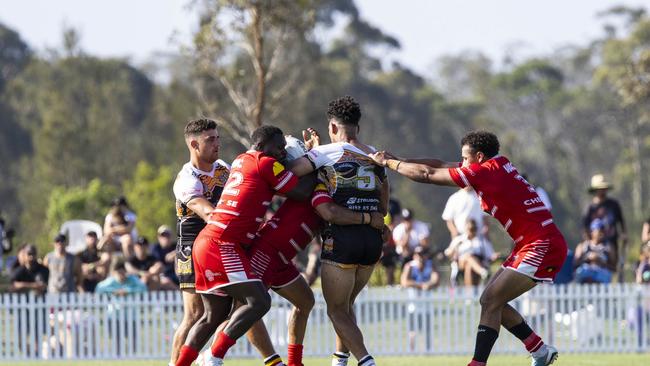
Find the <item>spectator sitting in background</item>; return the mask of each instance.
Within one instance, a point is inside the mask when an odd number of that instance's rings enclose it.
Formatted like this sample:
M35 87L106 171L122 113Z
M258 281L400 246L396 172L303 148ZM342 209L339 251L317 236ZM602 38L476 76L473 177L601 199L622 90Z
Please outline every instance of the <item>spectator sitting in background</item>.
M643 223L641 237L642 243L646 244L650 243L650 218L649 218Z
M478 227L475 220L469 218L465 224L464 233L454 238L444 253L451 261L457 261L458 267L464 273L464 284L467 286L475 286L479 284L481 280L487 279L489 272L489 265L496 259L496 255L490 242L484 237L478 234Z
M135 293L145 292L147 289L146 285L139 279L137 275L133 275L127 274L124 259L115 257L112 261L111 266L111 275L107 278L99 283L96 288L96 293L102 293L116 295L123 295Z
M426 254L426 249L421 246L417 246L413 252L413 259L404 266L400 282L402 287L407 288L413 288L423 290L429 290L437 286L439 282L439 275L434 266L432 261Z
M125 258L130 258L133 254L133 244L137 237L137 232L135 228L136 216L130 209L126 200L124 197L118 197L113 202L110 210L105 219L104 226L104 235L100 248L103 248L105 244L110 246L108 250L122 251Z
M81 267L83 279L82 280L82 286L85 292L93 292L98 283L106 277L101 274L107 271L97 270L102 264L100 260L100 254L98 250L98 238L97 233L93 231L89 231L85 236L86 248L78 254L79 261L81 262Z
M650 284L650 243L646 243L642 248L641 256L640 257L640 261L636 271L636 283L641 284Z
M430 249L428 241L430 233L428 227L424 222L414 219L412 211L408 209L403 209L402 212L403 221L394 228L392 235L395 242L397 255L398 253L403 263L408 262L412 257L414 249L419 246L428 251Z
M155 260L162 263L162 272L160 278L161 286L168 288L170 287L177 288L179 282L174 270L176 257L176 243L172 239L172 233L168 226L163 225L158 228L157 233L158 242L152 246L151 253Z
M575 252L574 265L576 268L576 281L579 283L610 283L612 279L612 272L616 267L616 252L611 244L606 241L604 229L605 225L603 221L599 219L595 219L590 226L590 238L577 246Z
M58 293L83 292L82 281L82 274L81 263L78 258L66 251L67 239L64 234L58 234L54 239L54 250L46 255L43 263L49 270L48 293Z
M24 258L23 263L18 266L11 274L12 291L19 292L26 292L31 291L38 295L45 293L48 285L49 272L48 268L38 262L37 257L37 248L31 244L26 244L22 250Z
M163 266L162 262L157 261L149 252L149 241L144 237L139 237L134 246L134 256L127 260L125 264L128 273L139 276L140 280L146 285L149 290L156 290L160 289L160 273L162 272Z

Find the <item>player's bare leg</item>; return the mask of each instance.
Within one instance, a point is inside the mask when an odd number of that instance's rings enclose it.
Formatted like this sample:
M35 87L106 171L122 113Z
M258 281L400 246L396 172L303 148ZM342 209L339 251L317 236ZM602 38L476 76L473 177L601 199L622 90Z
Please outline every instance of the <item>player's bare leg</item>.
M313 293L302 276L299 276L293 283L275 291L280 295L289 301L294 305L290 316L288 328L288 341L289 345L288 354L289 358L287 364L297 366L302 364L302 347L308 318L315 301ZM282 363L281 357L277 354L273 346L264 323L260 319L247 333L247 337L249 341L258 351L262 355L266 366L279 365Z
M286 286L276 290L278 294L292 303L293 307L289 320L288 329L288 355L287 364L290 366L302 366L302 357L303 345L307 323L310 313L315 303L313 292L303 277L299 276L296 280Z
M190 332L176 364L178 366L189 366L198 355L197 350L201 349L223 321L227 318L230 311L231 300L228 307L227 312L223 310L225 299L235 299L243 304L233 312L228 323L223 331L219 332L208 357L204 357L204 363L211 365L219 365L230 347L234 345L237 339L243 335L246 331L270 309L270 297L261 282L257 281L247 282L236 283L220 288L230 297L224 297L207 294L201 294L205 309L204 314ZM189 356L184 357L184 348Z
M474 357L470 365L485 365L491 350L498 336L499 329L502 324L512 333L524 342L525 346L533 354L533 365L546 365L552 363L557 352L553 347L545 346L541 340L528 326L518 312L507 303L536 286L535 282L530 278L520 273L510 269L500 269L489 282L480 299L481 307L481 314L479 328L477 335ZM540 361L544 359L544 363L536 363L536 360ZM553 356L547 360L546 360L546 356ZM554 356L548 353L555 352Z
M200 297L203 303L204 311L202 315L199 319L191 328L187 336L186 342L181 348L178 359L175 364L177 366L189 366L198 357L198 352L209 339L220 324L227 318L232 306L232 297L217 296L212 294L201 294Z
M352 292L349 304L349 311L353 318L356 325L356 314L354 310L354 304L358 295L367 283L374 269L374 266L359 266L357 269L357 280ZM336 336L336 351L333 355L332 366L346 366L349 359L350 351L337 334Z
M262 319L261 319L256 322L246 334L248 341L258 350L264 361L265 366L284 366L281 357L276 353L267 329Z
M335 329L337 336L341 338L342 343L346 346L362 365L374 365L374 361L368 353L363 341L363 334L356 324L354 314L350 312L353 291L359 287L363 288L370 277L374 267L344 268L327 262L323 263L322 274L322 283L323 293L327 306L327 311Z
M185 341L190 330L203 314L204 311L203 302L200 295L195 293L193 289L185 289L182 291L183 309L183 317L181 322L175 332L173 337L172 350L170 361L170 364L174 365L178 358L180 350Z

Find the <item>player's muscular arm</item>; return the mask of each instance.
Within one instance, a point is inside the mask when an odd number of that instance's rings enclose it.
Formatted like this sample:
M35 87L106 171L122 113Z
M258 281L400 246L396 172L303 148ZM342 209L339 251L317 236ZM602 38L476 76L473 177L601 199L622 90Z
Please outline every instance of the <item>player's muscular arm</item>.
M286 193L286 197L296 200L301 201L305 201L309 199L317 183L317 176L315 172L312 172L312 174L308 174L300 178L297 185L290 191Z
M187 207L198 215L206 222L208 222L210 214L214 209L214 207L210 201L203 197L196 197L187 202Z
M419 158L414 158L412 159L399 159L405 162L412 163L422 164L434 168L455 168L459 166L457 162L448 162L441 160L437 159Z
M313 172L315 169L314 164L306 157L304 156L294 160L287 163L286 168L292 171L296 176L301 177Z
M447 168L433 168L425 164L413 163L409 163L404 161L393 159L386 159L382 152L377 153L369 155L378 165L385 166L414 181L422 183L450 186L456 186L456 183L452 179Z
M369 155L378 165L387 167L412 180L417 182L450 186L456 186L456 183L452 179L447 168L434 168L424 164L414 163L410 163L405 161L389 158L394 156L389 153L383 152L378 152Z
M447 162L439 159L431 158L406 158L398 157L389 152L384 152L386 158L389 159L399 160L404 162L421 164L426 165L433 168L455 168L459 166L459 163L455 162Z
M316 207L316 211L324 220L334 224L343 225L368 224L377 229L383 229L383 215L377 212L369 213L364 213L352 211L347 209L332 202L328 202L320 204Z

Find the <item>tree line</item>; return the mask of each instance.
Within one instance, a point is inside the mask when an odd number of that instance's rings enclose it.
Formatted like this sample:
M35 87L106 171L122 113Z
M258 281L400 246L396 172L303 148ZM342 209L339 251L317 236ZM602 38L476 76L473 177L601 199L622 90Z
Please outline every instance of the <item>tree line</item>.
M348 93L362 104L361 133L365 141L403 156L434 156L449 160L459 160L459 140L467 130L482 128L498 133L503 151L534 184L543 186L550 194L557 223L572 244L580 239L580 214L588 200L587 187L591 174L603 172L615 183L612 194L621 200L633 244L638 248L641 222L647 217L650 198L649 154L650 150L650 18L645 9L614 7L602 12L603 34L584 44L558 49L550 54L498 63L475 50L441 57L426 77L390 59L391 52L401 48L398 40L362 18L352 0L322 0L261 2L244 0L202 0L193 5L201 20L191 42L180 48L178 54L140 66L125 59L93 57L78 46L81 35L72 29L64 29L60 49L35 51L15 31L0 23L0 214L17 229L19 241L32 241L44 248L65 219L83 218L101 222L112 198L123 193L139 216L138 229L144 235L154 238L157 225L174 223L173 178L187 158L181 131L189 118L206 115L218 121L222 136L221 157L228 162L247 147L249 133L262 123L272 123L295 135L310 125L326 136L325 112L328 100ZM449 238L439 214L452 190L414 184L392 175L393 196L432 226L432 243L446 247ZM510 245L503 235L496 246L504 249ZM164 82L153 76L161 72L168 76ZM316 34L332 34L326 42Z

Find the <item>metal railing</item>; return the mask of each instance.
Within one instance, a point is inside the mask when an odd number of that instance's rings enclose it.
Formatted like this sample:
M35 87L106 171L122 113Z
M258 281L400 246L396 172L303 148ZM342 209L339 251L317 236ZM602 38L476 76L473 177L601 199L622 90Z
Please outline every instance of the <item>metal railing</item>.
M37 296L24 294L0 294L0 360L57 359L113 359L117 358L148 359L168 357L173 334L182 317L182 304L179 292L152 292L128 297L115 297L93 294L73 294ZM556 345L563 353L608 352L650 352L650 287L631 284L603 285L540 286L511 303L546 342ZM472 354L479 314L478 296L481 289L445 288L427 292L420 292L391 288L372 288L361 293L356 304L357 320L364 332L366 344L373 355L433 355ZM316 304L310 317L305 344L305 355L326 356L334 350L334 334L321 293L316 291ZM279 353L285 353L287 321L291 307L284 299L274 295L272 308L264 319ZM524 353L520 342L504 330L501 334L493 353ZM227 357L259 357L245 339L240 339Z

